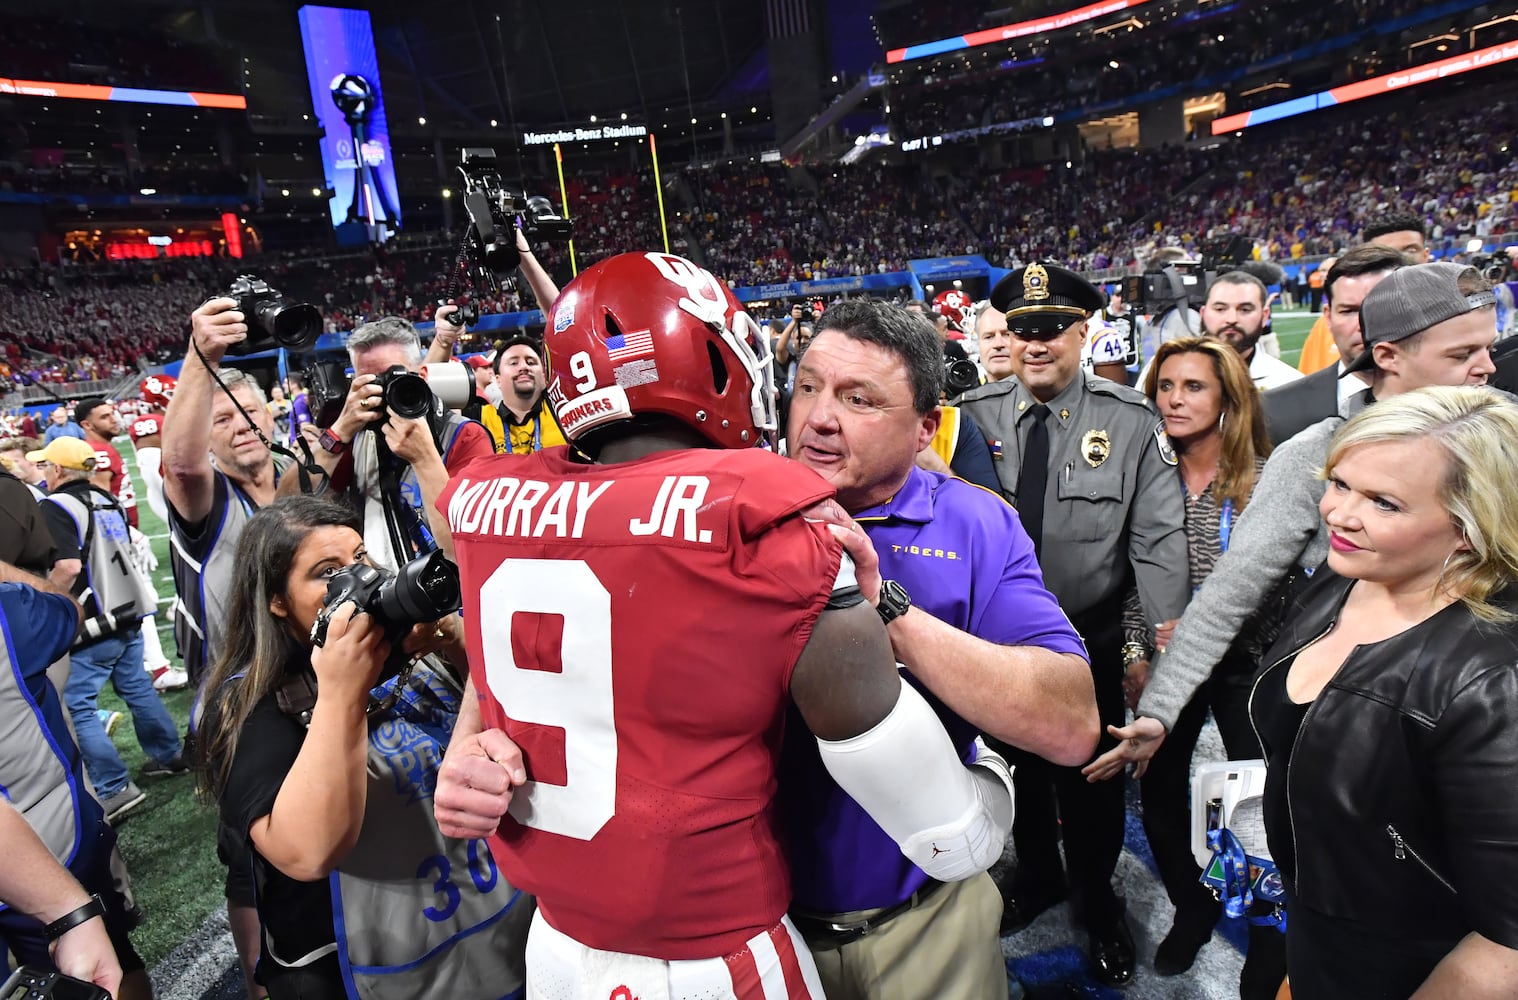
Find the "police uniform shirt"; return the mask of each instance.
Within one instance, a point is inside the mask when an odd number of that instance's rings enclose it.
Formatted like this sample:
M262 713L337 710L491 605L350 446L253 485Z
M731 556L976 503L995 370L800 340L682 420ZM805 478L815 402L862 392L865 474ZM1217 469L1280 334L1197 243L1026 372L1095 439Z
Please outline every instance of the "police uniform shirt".
M1104 379L1080 375L1049 402L1050 458L1043 519L1042 566L1045 582L1069 615L1077 616L1108 601L1117 601L1132 569L1147 619L1155 623L1179 617L1190 596L1182 489L1175 474L1176 456L1163 432L1163 422L1148 399L1134 389ZM1034 421L1031 410L1038 400L1014 377L973 389L958 401L987 434L1006 498L1015 505L1023 450Z

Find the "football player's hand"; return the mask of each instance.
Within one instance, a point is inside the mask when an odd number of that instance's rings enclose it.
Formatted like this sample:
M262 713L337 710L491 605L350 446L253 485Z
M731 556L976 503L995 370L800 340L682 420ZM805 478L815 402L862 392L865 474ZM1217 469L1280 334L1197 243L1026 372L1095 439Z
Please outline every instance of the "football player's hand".
M442 834L458 839L474 839L493 835L508 810L515 788L525 783L527 778L520 748L501 730L490 729L454 742L450 745L439 773L434 799L435 818Z
M1130 725L1124 727L1108 726L1106 731L1120 741L1117 746L1098 757L1081 770L1091 783L1120 776L1130 762L1134 767L1134 778L1141 778L1147 769L1149 762L1166 739L1166 730L1158 720L1139 715Z
M877 605L882 581L877 554L869 537L857 523L851 520L846 527L830 521L827 528L841 543L855 565L856 580L864 597L872 607Z

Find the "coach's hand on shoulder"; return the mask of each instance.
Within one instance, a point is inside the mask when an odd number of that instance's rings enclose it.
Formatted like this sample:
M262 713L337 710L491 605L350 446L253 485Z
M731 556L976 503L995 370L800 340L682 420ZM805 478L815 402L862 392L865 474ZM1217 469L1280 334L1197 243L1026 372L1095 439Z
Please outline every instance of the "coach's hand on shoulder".
M214 363L219 362L230 347L246 339L248 330L243 313L237 309L237 301L229 297L219 297L206 301L191 314L192 328L192 342L207 359Z
M869 536L857 522L850 520L846 527L830 520L827 528L841 543L855 565L856 580L865 599L873 606L878 603L882 581L878 555Z
M521 750L502 730L491 729L454 741L449 747L440 771L434 797L435 816L440 830L445 836L461 839L486 837L494 833L508 810L515 788L525 783L527 778Z

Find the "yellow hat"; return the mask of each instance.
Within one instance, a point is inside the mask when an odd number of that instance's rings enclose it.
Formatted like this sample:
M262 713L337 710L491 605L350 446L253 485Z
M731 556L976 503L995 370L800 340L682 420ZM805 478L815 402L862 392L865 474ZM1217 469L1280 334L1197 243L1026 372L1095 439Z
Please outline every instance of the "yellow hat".
M62 468L93 472L97 464L97 455L95 449L84 441L73 437L61 436L56 438L43 449L27 453L27 460L34 463L47 462Z

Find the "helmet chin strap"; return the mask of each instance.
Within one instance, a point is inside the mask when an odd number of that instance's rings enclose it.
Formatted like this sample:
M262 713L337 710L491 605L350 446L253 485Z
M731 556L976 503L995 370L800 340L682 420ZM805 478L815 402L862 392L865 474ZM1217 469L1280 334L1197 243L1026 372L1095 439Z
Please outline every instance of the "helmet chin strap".
M777 399L772 368L773 352L757 324L746 311L734 312L732 327L719 326L721 338L738 358L751 380L750 404L751 416L762 437L773 451L775 444L774 437L778 427ZM753 344L762 345L762 356L754 350Z

